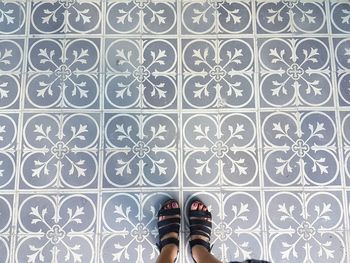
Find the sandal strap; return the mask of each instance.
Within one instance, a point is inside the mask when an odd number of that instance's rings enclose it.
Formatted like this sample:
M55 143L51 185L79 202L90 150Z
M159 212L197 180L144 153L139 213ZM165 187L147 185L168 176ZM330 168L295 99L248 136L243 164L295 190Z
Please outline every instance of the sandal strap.
M199 245L204 247L205 248L210 252L212 248L210 245L210 243L205 241L201 239L197 239L193 240L190 240L189 242L191 250L195 245Z
M163 209L159 210L158 215L158 217L163 216L169 216L180 215L180 208L173 208L171 209Z
M178 234L179 234L180 225L178 224L170 224L172 225L168 225L163 227L158 230L160 238L160 239L165 235L169 233L174 232Z
M209 235L211 235L211 228L205 227L207 226L197 225L191 225L190 228L191 235L193 231L200 231Z
M170 237L172 238L167 238L163 240L156 244L159 250L160 251L161 251L163 247L169 244L175 244L178 248L179 246L179 240L176 238Z
M203 225L207 227L212 228L212 222L207 220L195 219L190 219L189 221L190 225Z
M191 210L190 209L189 215L190 219L192 217L197 217L205 219L211 219L212 215L211 216L211 212L207 211Z
M157 223L158 227L159 228L163 227L167 225L174 224L180 224L180 218L170 218L162 220Z

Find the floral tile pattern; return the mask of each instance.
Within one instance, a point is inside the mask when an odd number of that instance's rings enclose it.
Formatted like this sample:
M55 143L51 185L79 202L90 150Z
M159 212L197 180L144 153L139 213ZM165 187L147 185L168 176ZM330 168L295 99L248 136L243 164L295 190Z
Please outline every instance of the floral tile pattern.
M181 225L179 263L192 262L188 243L189 235L187 209L191 198L197 197L206 202L213 215L212 251L223 263L254 258L279 263L346 263L350 260L350 0L164 0L10 0L0 0L0 219L0 263L13 263L155 262L159 252L155 244L158 240L157 213L162 203L170 197L178 199L184 216Z

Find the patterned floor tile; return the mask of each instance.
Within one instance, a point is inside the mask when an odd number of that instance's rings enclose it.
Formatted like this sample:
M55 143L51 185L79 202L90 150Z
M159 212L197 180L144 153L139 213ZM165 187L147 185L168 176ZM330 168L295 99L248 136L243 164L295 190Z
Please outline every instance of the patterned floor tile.
M336 137L336 126L334 112L294 112L290 113L274 112L272 113L262 113L262 129L264 173L265 183L269 185L277 185L281 186L294 185L317 185L340 184L339 171L338 143Z
M345 169L347 185L350 186L350 114L347 112L341 112L342 124L342 133L343 145L342 150L343 148L344 162L344 169Z
M18 153L17 150L17 132L18 114L0 114L0 189L14 189L14 180L16 169L16 158Z
M170 39L126 39L108 39L106 42L106 60L107 68L105 92L105 108L153 108L166 109L176 107L178 89L177 88L177 49L176 40Z
M300 262L300 258L310 262L345 262L346 253L345 244L342 199L341 191L329 192L320 191L318 192L266 192L266 201L268 240L268 246L271 259L274 262Z
M177 124L177 116L173 114L105 114L105 144L104 177L104 186L109 188L112 187L136 187L147 186L160 187L169 186L174 187L178 186L177 174L178 172L177 143L178 139Z
M252 1L234 1L228 0L224 1L214 0L196 0L194 1L186 0L182 2L182 34L211 34L215 33L224 34L252 33Z
M95 251L96 215L96 194L39 194L28 195L24 194L20 196L18 211L18 224L17 237L16 262L95 262Z
M227 191L220 192L208 191L194 192L186 191L184 194L185 205L184 206L184 211L188 211L189 202L194 198L198 198L207 204L212 214L213 228L211 239L213 244L213 254L225 262L250 258L258 259L263 257L262 230L260 200L259 191L251 192L247 191L243 192L235 191L237 192ZM188 218L186 218L185 232L187 232L185 242L186 254L186 258L185 262L191 262L191 256L188 243Z
M11 35L24 34L24 28L26 23L25 16L27 1L1 1L0 4L0 35Z
M332 106L332 95L331 72L329 52L329 44L326 38L271 38L267 39L259 39L258 45L259 47L259 61L261 104L262 107L305 106Z
M331 11L332 17L331 15L332 28L334 33L350 33L349 22L350 24L350 3L347 1L341 1L331 0Z
M177 14L176 16L177 4L177 0L171 0L162 1L146 0L124 1L114 0L107 0L107 15L106 19L107 27L107 33L112 34L138 33L157 34L176 34Z
M9 262L11 255L11 243L13 234L12 225L13 223L14 225L13 214L13 203L14 195L12 194L2 194L1 192L0 197L0 214L2 221L1 219L0 226L0 246L1 260L3 260L3 262Z
M232 39L226 40L222 39L197 39L195 40L183 40L183 85L184 107L189 108L222 108L226 107L231 108L254 107L253 64L253 43L252 39Z
M99 88L99 67L100 39L30 39L30 45L28 65L28 72L26 96L26 108L98 108Z
M261 0L257 0L257 23L258 27L257 29L258 33L327 33L326 20L326 1L323 0L306 2L302 1L281 1Z
M99 145L99 115L95 114L26 114L24 117L23 142L23 152L21 164L21 177L20 188L30 188L34 189L53 188L97 188L97 183L96 179L99 165L98 155Z
M30 32L33 34L54 34L77 33L101 33L101 18L102 20L101 10L102 0L84 1L86 2L70 0L46 1L41 1L31 0L31 25Z
M199 187L203 186L244 185L256 185L258 168L257 164L256 125L255 127L256 118L255 114L237 114L222 114L218 115L210 114L197 114L185 115L183 120L184 138L183 154L184 158L184 186L195 186Z
M350 106L350 38L334 38L335 54L336 63L337 67L337 86L340 98L340 106Z
M159 253L155 244L158 240L157 219L157 214L163 202L170 198L178 198L178 192L172 193L168 192L126 193L104 194L102 200L103 204L102 211L102 227L101 231L102 235L100 255L102 262L154 262Z

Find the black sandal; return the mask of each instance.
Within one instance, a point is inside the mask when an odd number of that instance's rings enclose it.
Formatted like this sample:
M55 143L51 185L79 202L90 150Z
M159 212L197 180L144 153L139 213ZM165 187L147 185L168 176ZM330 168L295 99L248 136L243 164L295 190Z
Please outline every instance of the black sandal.
M175 244L179 249L179 240L180 220L180 208L169 208L171 209L164 208L169 204L170 204L174 202L179 203L174 199L170 199L164 203L158 213L158 225L159 239L159 243L156 244L159 250L160 251L161 251L163 247L169 244ZM179 238L170 237L163 240L161 240L163 237L172 232L173 232L177 233L178 237ZM176 216L178 215L179 217L169 218L159 221L159 217L162 216Z
M204 204L201 200L197 199L193 199L190 203L188 211L188 216L190 227L190 236L197 235L204 237L208 239L208 241L199 238L192 240L189 241L190 246L191 250L191 254L194 261L194 259L192 253L192 249L195 245L199 245L202 246L208 250L208 252L211 252L212 246L210 246L210 238L211 234L212 224L211 220L207 220L212 218L212 216L210 212L209 211L205 211L191 210L192 205L196 202L200 203L204 205ZM195 219L190 219L192 218L197 218Z

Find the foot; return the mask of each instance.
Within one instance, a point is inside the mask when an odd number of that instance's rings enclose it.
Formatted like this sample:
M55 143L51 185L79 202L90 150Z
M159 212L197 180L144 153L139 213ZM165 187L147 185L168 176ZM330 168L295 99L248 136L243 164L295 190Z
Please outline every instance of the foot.
M174 261L177 256L178 252L178 247L174 244L166 244L162 249L161 253L167 253L172 260ZM177 201L173 200L164 205L161 209L167 210L168 209L174 209L179 208L179 205ZM168 238L174 238L179 239L179 234L176 232L170 232L166 234L160 239L162 241ZM180 218L180 215L176 215L172 216L160 216L158 220L160 222L167 219L174 218Z
M200 256L201 255L202 255L202 259L204 254L209 253L209 251L204 247L200 245L196 245L192 247L192 255L195 261L198 261ZM193 202L190 208L191 211L208 211L208 209L206 205L205 205L200 201L196 201L194 202ZM210 239L202 235L191 235L191 240L195 240L200 239L206 242L208 242L211 240ZM198 219L207 221L211 222L211 220L210 218L200 217L192 217L189 219Z

